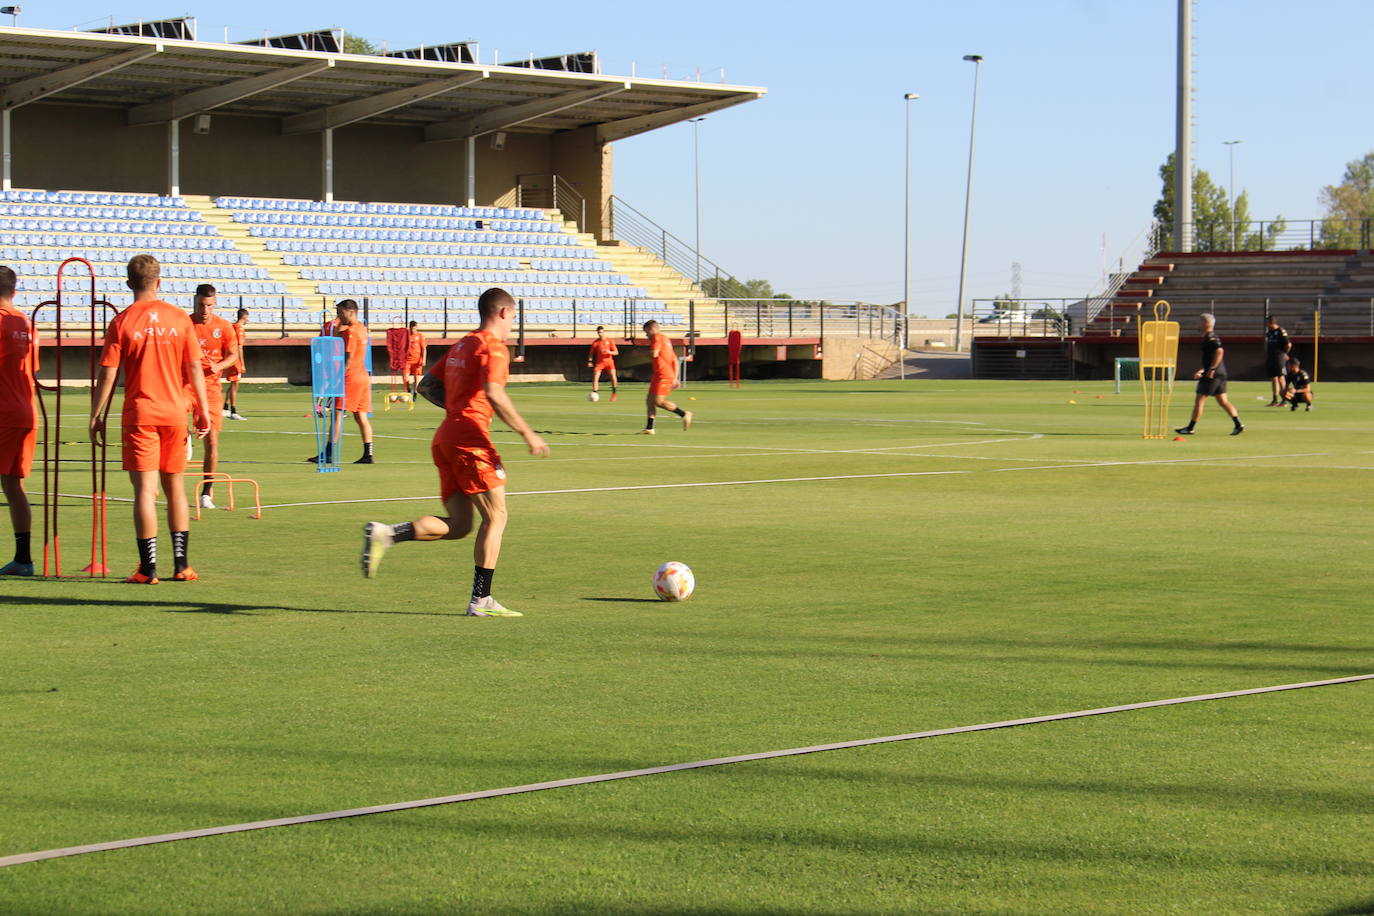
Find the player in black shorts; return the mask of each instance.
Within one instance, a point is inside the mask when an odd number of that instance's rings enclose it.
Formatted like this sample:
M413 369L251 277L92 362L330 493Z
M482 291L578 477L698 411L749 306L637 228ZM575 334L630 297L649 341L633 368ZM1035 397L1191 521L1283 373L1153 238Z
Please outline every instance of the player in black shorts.
M1313 397L1311 389L1311 379L1308 373L1300 368L1300 363L1296 358L1288 359L1287 365L1286 386L1282 395L1283 399L1291 404L1291 410L1296 411L1300 404L1306 404L1305 411L1311 411L1313 403Z
M1215 318L1210 312L1200 315L1200 329L1202 333L1202 367L1193 376L1198 380L1195 403L1188 425L1174 430L1181 435L1192 435L1208 397L1215 397L1219 405L1233 420L1234 427L1231 435L1238 435L1245 430L1236 409L1227 398L1227 376L1222 343L1215 333Z
M1272 387L1272 400L1268 406L1282 406L1285 383L1286 361L1293 345L1285 329L1280 326L1276 317L1272 314L1266 317L1266 327L1264 336L1266 360L1266 375L1270 378Z

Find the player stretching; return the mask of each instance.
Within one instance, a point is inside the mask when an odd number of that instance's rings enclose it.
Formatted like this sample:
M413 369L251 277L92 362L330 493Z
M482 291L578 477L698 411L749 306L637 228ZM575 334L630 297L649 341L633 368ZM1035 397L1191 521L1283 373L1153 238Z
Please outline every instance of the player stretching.
M651 320L642 325L651 343L652 375L646 400L647 414L645 428L639 432L643 435L655 435L656 409L662 408L682 418L684 430L689 429L692 423L693 413L682 409L666 398L677 386L678 360L670 338L660 332L658 322Z
M15 539L14 559L0 569L0 576L32 576L34 571L30 549L31 527L31 509L22 481L31 472L36 436L37 421L34 400L33 351L29 319L12 304L17 285L17 276L10 267L0 266L0 485L7 503Z
M599 391L599 379L603 372L608 372L612 391L611 398L612 403L617 400L618 379L614 358L619 352L615 341L606 337L604 327L599 325L596 329L596 339L590 346L588 357L588 366L593 368L592 391L596 395Z
M441 497L447 517L426 516L394 525L374 521L365 525L361 564L364 576L374 577L384 553L393 543L412 541L459 540L472 531L474 505L482 520L474 546L474 584L466 615L484 617L519 617L521 613L502 607L490 593L507 517L505 494L506 472L489 436L489 427L493 412L524 439L532 456L547 456L549 449L541 437L533 432L514 407L506 390L510 356L503 340L509 334L515 313L515 302L505 290L489 289L478 299L482 325L454 345L420 382L418 392L447 413L432 439L431 454L440 476Z
M237 357L235 364L226 368L223 377L230 384L223 416L233 420L247 420L237 410L237 396L240 378L245 370L244 351L247 324L249 320L249 311L244 308L238 308L236 318L232 326L234 333L234 347Z
M204 474L198 496L200 509L213 509L213 480L209 475L217 471L219 435L227 412L224 408L220 376L222 371L237 364L237 352L233 325L215 314L217 303L215 286L208 284L201 284L196 288L192 321L202 352L201 365L203 372L209 422L209 431L204 442L203 470Z
M337 304L333 335L344 339L345 351L345 397L336 400L332 418L330 442L326 447L325 460L331 460L334 445L340 441L342 433L342 411L351 412L357 422L363 441L363 455L354 464L374 464L372 427L368 416L371 411L371 378L366 369L366 353L371 344L368 329L358 318L358 303L351 299L344 299ZM321 459L318 455L306 460L317 464Z
M1200 316L1200 328L1203 334L1202 345L1202 366L1193 377L1198 380L1195 403L1188 425L1174 430L1181 435L1193 435L1208 397L1215 397L1221 407L1232 419L1234 427L1230 435L1238 435L1245 430L1236 409L1227 399L1227 373L1224 361L1224 350L1220 338L1214 333L1215 319L1211 313L1205 313Z
M140 566L125 582L137 584L157 584L157 528L156 503L159 481L167 502L167 519L172 538L176 581L191 581L200 578L188 562L189 516L182 477L186 464L186 386L191 388L196 435L203 438L209 430L204 375L195 329L185 312L159 299L161 265L151 255L137 255L127 263L128 285L135 295L135 302L112 320L106 334L97 389L93 398L89 426L92 441L101 442L105 435L104 411L111 401L120 365L124 367L125 391L121 420L123 468L129 472L134 491L134 523Z
M1286 387L1282 395L1284 400L1291 403L1291 410L1295 412L1300 404L1306 404L1305 411L1311 411L1313 406L1313 395L1311 389L1311 377L1306 371L1301 369L1299 360L1292 358L1287 362Z
M417 321L411 321L408 326L408 346L406 364L403 376L403 383L407 392L413 397L417 395L418 384L424 373L424 366L427 350L427 343L425 338L418 328Z
M1266 317L1266 327L1264 337L1266 360L1266 374L1271 379L1272 399L1268 406L1281 406L1284 387L1286 364L1292 345L1288 334L1279 324L1277 318L1272 314Z

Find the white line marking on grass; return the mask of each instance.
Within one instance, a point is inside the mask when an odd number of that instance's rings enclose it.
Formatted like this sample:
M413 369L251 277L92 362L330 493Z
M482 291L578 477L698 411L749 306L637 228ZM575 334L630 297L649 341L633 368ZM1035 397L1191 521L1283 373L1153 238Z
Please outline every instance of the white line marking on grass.
M1141 702L979 724L731 756L457 794L424 799L258 821L17 854L0 858L0 868L64 857L274 828L409 810L586 785L750 762L807 755L816 753L1085 718L1130 711L1374 680L1374 673L1346 677Z
M1172 459L1051 465L974 470L955 469L951 470L860 474L722 481L713 481L521 491L507 492L508 497L531 495L552 495L731 486L803 482L821 482L847 480L936 476L947 476L1063 469L1130 466L1167 465L1192 462L1210 462L1307 457L1324 453L1301 455L1219 456L1212 458ZM436 496L430 494L425 496L372 498L316 501L263 505L262 509L370 503L424 501L437 500Z

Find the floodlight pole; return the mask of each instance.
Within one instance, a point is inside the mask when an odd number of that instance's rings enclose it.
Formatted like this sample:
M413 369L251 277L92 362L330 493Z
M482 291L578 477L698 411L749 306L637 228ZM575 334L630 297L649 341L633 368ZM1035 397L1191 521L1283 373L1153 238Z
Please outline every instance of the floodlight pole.
M701 179L699 155L699 125L705 118L688 119L693 126L693 146L695 197L695 282L700 289L701 277ZM719 296L718 288L714 293Z
M1232 237L1232 251L1237 250L1237 234L1238 204L1235 196L1234 169L1235 162L1234 149L1242 140L1222 141L1228 146L1229 160L1229 188L1228 192L1231 201Z
M1191 44L1192 0L1178 0L1177 71L1175 179L1175 227L1174 240L1179 252L1193 251L1193 210L1192 201L1193 181L1191 147L1191 92Z
M970 214L972 175L974 158L976 124L976 112L980 66L984 58L980 55L970 54L963 57L964 61L973 63L975 69L972 101L964 218L957 311L957 320L955 332L955 352L962 352L962 347L968 242Z
M910 221L911 199L911 107L909 103L920 98L918 93L908 93L904 95L905 104L904 220L903 302L902 306L903 320L899 357L901 380L905 379L905 351L909 346L910 294L910 245L911 225Z

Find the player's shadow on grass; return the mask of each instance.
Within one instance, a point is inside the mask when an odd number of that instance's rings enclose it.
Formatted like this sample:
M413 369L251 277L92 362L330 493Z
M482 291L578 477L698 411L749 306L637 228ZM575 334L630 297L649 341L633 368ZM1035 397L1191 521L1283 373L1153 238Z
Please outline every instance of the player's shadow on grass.
M1374 898L1366 900L1328 910L1324 910L1314 914L1314 916L1374 916Z
M663 602L659 599L628 597L584 597L580 599L586 601L616 603L641 603L662 604Z
M423 616L452 618L464 616L456 613L338 608L306 608L272 604L261 604L206 602L185 598L164 600L110 599L102 596L98 603L103 607L113 606L137 608L155 608L167 613L185 614L189 613L254 616L263 611L281 611L291 613L361 614L396 616ZM81 605L80 599L39 596L27 596L14 601L17 606L33 605L71 607ZM123 584L112 580L103 580L115 584Z

